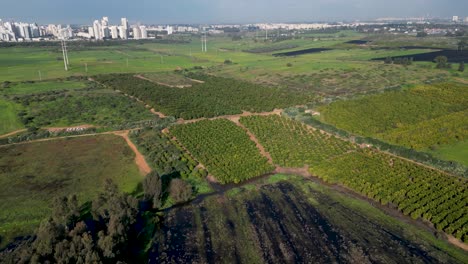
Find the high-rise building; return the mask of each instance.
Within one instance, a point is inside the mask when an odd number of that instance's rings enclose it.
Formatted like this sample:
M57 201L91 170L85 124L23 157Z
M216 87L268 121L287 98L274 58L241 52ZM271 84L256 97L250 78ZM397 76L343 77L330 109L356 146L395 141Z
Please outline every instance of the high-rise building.
M31 35L30 28L29 24L25 23L20 23L19 25L18 23L19 33L19 34L22 38L27 39L31 39Z
M128 39L128 32L127 28L123 27L125 26L120 26L118 27L119 31L119 35L121 39Z
M464 22L467 23L468 23L468 17L465 17L465 18Z
M103 17L101 21L101 25L104 27L108 26L109 22L109 21L108 17Z
M453 16L452 19L453 22L458 22L459 18L458 16Z
M102 40L103 38L101 23L97 20L95 20L93 24L93 28L94 36L96 40Z
M111 33L109 27L105 26L103 27L102 28L102 34L103 38L106 38L107 39L111 37Z
M141 33L140 27L136 26L134 26L133 29L133 38L137 40L137 39L141 39L142 36Z
M94 29L93 27L88 27L88 33L90 38L95 38Z
M129 28L129 24L127 18L121 18L121 26L122 26L128 30Z
M140 26L141 38L143 39L147 39L148 37L146 26Z
M112 39L118 39L119 37L118 31L118 27L116 26L111 26L110 28L109 26L110 32Z

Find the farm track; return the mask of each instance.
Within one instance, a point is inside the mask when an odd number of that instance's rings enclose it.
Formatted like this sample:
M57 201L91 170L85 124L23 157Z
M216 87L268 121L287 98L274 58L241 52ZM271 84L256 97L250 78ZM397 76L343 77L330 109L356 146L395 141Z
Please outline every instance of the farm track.
M138 149L128 136L130 131L129 130L125 130L125 131L114 132L113 134L120 136L124 138L128 146L131 148L135 155L135 162L139 169L141 176L145 176L151 172L152 170L146 161L145 158Z
M0 134L0 138L6 138L10 136L12 136L19 133L27 131L27 129L22 129L14 131L13 131L9 133L1 135Z
M134 75L134 77L139 79L147 81L160 85L165 86L171 88L180 88L178 89L189 88L193 86L191 85L172 85L161 82L156 81L149 78L145 77L142 75ZM191 78L190 80L192 80Z

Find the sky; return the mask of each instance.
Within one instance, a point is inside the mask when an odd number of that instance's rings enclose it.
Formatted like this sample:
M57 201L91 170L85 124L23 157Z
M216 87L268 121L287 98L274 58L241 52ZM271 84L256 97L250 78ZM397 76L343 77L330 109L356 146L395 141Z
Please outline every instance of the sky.
M118 24L121 17L126 17L133 23L159 24L210 23L250 23L273 22L311 22L316 21L363 20L384 17L409 17L429 15L433 17L449 17L456 15L463 17L468 16L468 0L163 0L4 0L0 0L0 19L28 22L66 24L89 24L103 16L108 16L111 23Z

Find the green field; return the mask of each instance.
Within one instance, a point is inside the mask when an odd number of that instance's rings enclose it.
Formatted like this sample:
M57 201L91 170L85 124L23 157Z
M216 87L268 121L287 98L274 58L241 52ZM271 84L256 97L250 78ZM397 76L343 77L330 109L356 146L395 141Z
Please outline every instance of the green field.
M0 147L0 195L2 203L0 205L0 235L2 247L16 236L30 234L49 213L52 200L56 197L77 194L80 204L93 199L102 188L105 178L111 178L124 192L132 192L142 179L137 167L134 162L134 154L123 139L117 136L108 135L74 138Z
M430 152L431 153L440 158L446 160L455 161L460 163L466 166L468 166L468 141L460 141L460 142L450 145L443 145L438 147Z
M367 96L352 100L345 100L334 102L328 105L318 107L317 110L321 113L320 120L336 127L362 136L378 138L390 143L403 146L421 151L428 151L436 149L443 145L455 144L466 139L468 135L468 118L467 114L468 104L467 85L451 83L442 83L434 85L421 85L397 91L386 92L382 94Z
M3 92L0 88L0 93L11 95L20 95L41 93L60 90L69 90L83 88L87 87L86 83L82 81L68 81L49 81L29 82L25 82L10 84L10 88L3 88Z
M6 100L1 97L0 98L0 135L9 133L10 132L24 128L24 127L17 115L18 111L23 108L21 106L12 102Z

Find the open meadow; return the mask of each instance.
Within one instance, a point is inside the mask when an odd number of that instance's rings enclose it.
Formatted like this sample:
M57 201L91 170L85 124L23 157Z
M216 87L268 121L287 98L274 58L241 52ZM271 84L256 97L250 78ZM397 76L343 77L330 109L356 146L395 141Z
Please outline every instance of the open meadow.
M38 227L40 222L50 214L53 199L57 197L76 195L80 204L93 199L102 188L105 179L112 179L124 192L133 192L143 177L139 172L134 160L135 156L122 137L111 135L94 136L73 138L6 146L0 146L0 195L2 203L0 205L0 229L1 245L4 246L16 236L29 235Z

